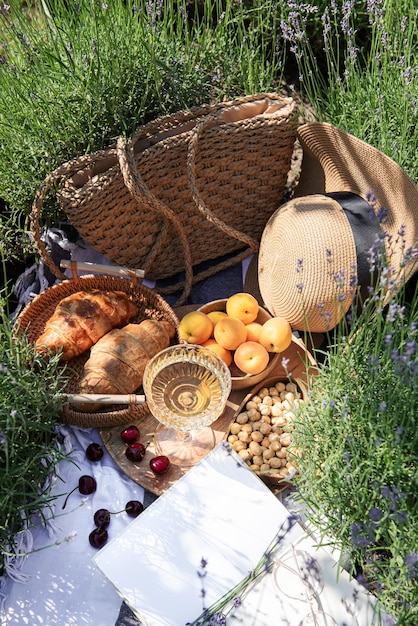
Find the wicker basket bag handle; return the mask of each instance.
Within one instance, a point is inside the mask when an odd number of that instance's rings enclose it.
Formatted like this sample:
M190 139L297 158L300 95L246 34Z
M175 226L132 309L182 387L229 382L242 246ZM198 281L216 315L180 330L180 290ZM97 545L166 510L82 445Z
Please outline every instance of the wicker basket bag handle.
M249 249L245 254L246 257L248 254L257 252L259 245L257 240L230 226L214 214L204 202L197 188L196 179L196 152L200 136L203 130L208 127L218 125L221 121L219 115L210 115L196 124L189 142L187 164L187 168L189 183L193 198L197 206L203 217L215 225L221 231L247 245Z
M190 191L198 212L219 231L231 238L243 243L246 247L232 257L194 275L190 245L180 216L162 201L157 198L144 181L136 165L134 147L138 141L160 131L176 133L177 125L192 123L196 119L197 111L184 111L155 120L140 128L130 140L120 137L115 145L108 149L78 157L60 166L48 175L44 182L36 192L31 213L31 229L35 242L46 265L57 278L63 280L68 278L55 264L41 238L40 220L42 205L50 188L65 178L70 178L86 167L100 161L112 158L118 162L125 186L133 199L140 205L145 204L149 211L162 218L162 227L153 245L149 250L142 268L146 275L160 253L170 225L173 225L179 236L184 257L185 279L174 285L158 289L163 294L176 293L183 289L177 304L183 304L190 293L192 285L237 263L258 250L259 242L255 239L224 222L206 205L198 189L198 176L196 172L196 156L202 131L207 127L227 124L247 116L236 118L236 106L244 105L246 113L251 112L250 117L264 112L263 108L254 109L255 100L271 98L269 94L259 94L255 96L249 96L236 100L225 117L225 106L221 103L215 107L205 106L201 108L195 124L191 129L187 150L187 174ZM294 110L290 103L285 103L283 110L283 118Z
M143 182L138 174L134 161L133 142L127 142L123 137L119 137L116 148L97 151L91 154L82 155L58 167L47 176L41 186L36 191L30 215L30 221L32 236L43 260L52 273L60 280L65 280L69 277L64 274L52 258L42 238L41 229L41 215L43 203L48 192L55 184L74 175L81 169L91 165L102 158L108 158L114 156L118 158L125 184L132 195L146 203L149 209L165 217L162 230L155 244L147 257L144 269L145 275L148 267L150 267L161 246L169 222L173 223L177 230L182 241L185 264L185 281L178 284L166 290L167 293L174 292L182 287L182 292L176 304L180 305L185 302L191 290L193 276L191 252L184 230L177 215L157 199Z
M111 151L107 150L101 150L91 154L83 155L69 162L63 164L54 170L47 176L42 184L36 191L32 205L30 219L31 232L37 247L43 260L52 273L60 280L65 280L69 278L64 274L54 261L48 251L47 247L41 237L41 215L43 203L48 192L53 186L64 178L68 178L76 174L80 169L85 167L102 158L108 158L112 151L116 157L116 150Z
M197 189L195 159L199 138L204 128L224 123L219 114L215 113L204 117L193 129L188 148L187 167L190 189L197 208L204 218L209 221L222 232L246 245L248 249L238 252L233 258L217 264L196 274L193 273L192 257L186 233L179 216L153 194L143 179L135 163L134 150L135 143L141 138L142 134L136 133L132 139L128 140L121 136L117 142L117 153L121 172L126 186L134 199L141 205L145 203L148 209L164 217L163 227L143 267L146 276L147 271L160 251L170 221L174 225L180 237L182 243L185 265L185 280L170 287L158 289L162 294L173 293L181 288L183 292L176 304L183 304L189 295L193 284L213 275L239 262L258 250L259 245L257 240L230 226L216 216L207 206L202 199ZM153 129L150 123L147 127L148 132ZM188 121L189 117L185 116L181 121Z
M142 203L146 203L149 209L164 217L163 227L158 238L148 256L144 267L145 277L147 269L152 263L159 251L169 223L174 225L182 242L185 265L185 280L167 288L161 289L161 293L173 293L182 288L182 292L177 302L179 306L186 301L193 284L231 265L231 261L227 261L193 276L192 258L189 244L184 229L178 216L152 193L142 179L135 164L133 147L134 140L127 141L124 137L119 137L116 149L101 150L91 154L82 155L69 162L63 164L51 172L37 190L34 197L30 217L31 232L35 243L44 262L51 272L60 280L65 280L69 277L60 269L51 256L42 238L41 227L41 214L44 201L48 192L55 184L74 175L81 169L89 166L103 158L114 156L118 159L124 182L133 197ZM210 219L219 227L226 230L231 236L235 236L235 230L224 224L206 208L205 219ZM241 252L233 259L234 264L248 256L248 252ZM250 238L242 235L244 242L251 246ZM192 190L194 195L198 198L197 190Z
M192 257L188 240L179 216L153 194L147 186L140 175L136 166L134 154L133 141L120 137L117 139L117 153L121 172L126 186L133 198L142 204L146 204L147 208L161 215L165 218L163 222L163 227L144 266L145 275L159 251L164 240L169 221L174 225L182 242L185 265L185 281L181 284L183 291L177 302L178 305L183 304L186 300L191 291L193 280L193 272Z

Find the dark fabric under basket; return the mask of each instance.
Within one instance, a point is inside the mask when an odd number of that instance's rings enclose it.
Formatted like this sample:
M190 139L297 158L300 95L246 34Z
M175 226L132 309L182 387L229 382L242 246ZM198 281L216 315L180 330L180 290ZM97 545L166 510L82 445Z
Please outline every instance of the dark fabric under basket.
M193 283L233 264L257 251L262 232L269 218L282 202L286 190L296 136L298 117L294 100L271 93L262 93L215 105L208 105L162 117L139 128L128 142L122 137L108 149L73 159L52 172L38 191L33 208L33 233L41 251L39 219L44 198L48 190L57 183L59 203L72 224L94 248L117 265L144 269L146 277L152 280L165 279L185 270L184 298L178 304L185 301ZM211 268L198 275L192 273L197 264L212 260ZM228 261L216 262L220 257L235 252L236 256Z
M178 330L179 320L169 304L155 291L137 283L133 280L118 277L91 275L87 275L76 278L65 280L57 284L38 295L25 308L18 317L13 332L20 334L25 334L29 341L34 343L44 330L46 322L50 318L59 302L64 298L76 292L97 289L108 291L122 291L128 295L138 308L138 314L131 322L138 323L146 319L167 320ZM102 411L94 413L83 412L75 410L69 404L63 404L59 417L62 422L81 427L108 427L125 424L138 419L149 412L146 404L141 405L135 404L104 407ZM89 355L89 351L71 360L67 366L68 382L63 392L71 394L80 392L78 386L84 365Z

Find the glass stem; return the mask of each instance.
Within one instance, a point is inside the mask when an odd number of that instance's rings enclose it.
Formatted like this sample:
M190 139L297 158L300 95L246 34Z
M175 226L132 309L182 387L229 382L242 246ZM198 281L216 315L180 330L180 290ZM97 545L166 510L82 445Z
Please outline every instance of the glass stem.
M186 444L191 442L192 440L192 436L190 432L191 431L184 431L178 430L177 433L177 438L181 443L185 443Z

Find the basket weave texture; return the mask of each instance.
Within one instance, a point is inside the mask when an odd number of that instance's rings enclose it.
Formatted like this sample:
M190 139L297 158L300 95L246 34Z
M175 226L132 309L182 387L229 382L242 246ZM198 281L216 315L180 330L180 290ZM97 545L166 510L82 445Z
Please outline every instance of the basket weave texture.
M44 196L49 187L59 181L58 198L63 210L72 224L94 248L118 265L133 268L143 268L148 279L165 279L185 270L184 302L193 284L257 251L262 232L268 219L282 201L286 188L296 136L297 110L292 99L269 93L249 96L213 106L209 105L165 116L139 128L129 142L121 137L109 149L76 158L62 165L49 176L35 198L33 213L34 236L36 241L40 240L38 221ZM203 262L213 260L234 252L238 254L231 260L216 263L199 275L193 274L193 267Z
M24 334L30 342L34 343L43 332L47 321L53 313L56 307L62 299L78 291L88 291L94 289L100 289L106 291L122 291L128 295L138 308L138 314L131 322L138 323L146 319L167 320L177 329L179 321L176 315L167 302L156 292L131 280L117 277L90 275L85 275L74 279L62 281L38 295L25 308L20 314L16 321L14 332L20 334ZM149 412L147 404L139 405L135 404L104 407L102 411L94 413L88 413L76 410L67 404L63 404L59 417L62 422L85 428L108 427L125 424L139 419ZM84 365L89 355L88 351L82 355L71 360L68 364L65 372L68 377L63 393L79 393L79 383L83 370Z

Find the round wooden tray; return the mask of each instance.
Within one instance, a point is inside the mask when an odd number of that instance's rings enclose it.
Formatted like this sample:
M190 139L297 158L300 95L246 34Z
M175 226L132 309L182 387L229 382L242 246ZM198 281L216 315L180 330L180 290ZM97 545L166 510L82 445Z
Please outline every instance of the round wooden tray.
M173 484L191 468L172 465L166 474L155 476L149 467L149 460L157 454L155 448L153 438L159 422L148 412L138 420L129 422L126 426L133 424L137 426L140 431L140 440L147 448L144 459L138 463L134 463L128 460L125 455L126 445L121 439L120 434L125 426L98 429L105 447L115 462L122 470L128 476L135 482L156 495L161 495ZM219 443L226 435L244 394L232 391L222 416L212 424L215 438L215 443ZM235 399L233 394L239 394Z
M159 423L150 413L145 413L141 418L121 426L98 429L105 447L115 462L125 474L138 484L158 496L163 493L191 468L172 465L167 473L157 476L149 469L149 461L156 453L153 438ZM268 379L286 379L291 372L293 381L307 382L309 368L316 368L316 363L303 342L298 337L293 337L291 346L281 355L289 360L285 371L283 367L281 358L274 371L269 371ZM216 444L226 437L229 431L230 425L246 398L254 394L254 389L232 389L223 414L212 424ZM140 463L134 463L128 460L125 455L126 444L122 442L120 434L124 427L135 424L140 431L140 440L144 445L148 444L145 457ZM176 312L180 319L189 310L197 307L182 307ZM267 484L273 490L277 489L280 483L269 478ZM257 388L261 387L259 382Z

